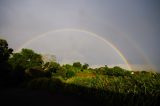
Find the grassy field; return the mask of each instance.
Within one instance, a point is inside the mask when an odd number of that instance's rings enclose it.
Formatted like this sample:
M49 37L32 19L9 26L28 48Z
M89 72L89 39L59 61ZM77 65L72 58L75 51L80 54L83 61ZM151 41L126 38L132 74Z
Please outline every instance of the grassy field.
M159 73L147 72L134 72L134 74L127 74L131 72L124 71L124 73L128 73L126 74L118 74L116 73L115 75L100 73L88 69L83 71L84 72L76 71L76 75L75 73L74 76L68 78L64 78L61 76L52 76L52 78L40 78L31 80L28 84L28 87L34 89L46 89L52 92L61 92L64 94L70 95L74 95L85 98L89 100L93 100L98 102L99 104L104 105L117 105L136 106L140 106L138 105L147 106L158 106L159 104L160 90L160 75Z

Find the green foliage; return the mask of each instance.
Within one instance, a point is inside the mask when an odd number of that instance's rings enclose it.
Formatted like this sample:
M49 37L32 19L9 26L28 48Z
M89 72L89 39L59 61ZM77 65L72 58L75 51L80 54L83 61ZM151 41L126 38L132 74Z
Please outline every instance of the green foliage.
M6 40L0 39L0 63L8 61L9 58L13 51L13 49L9 48L8 49L8 44Z
M72 69L73 68L72 65L68 64L66 64L61 67L64 67L66 69Z
M116 66L112 68L108 68L106 65L105 67L101 67L96 69L95 70L96 73L102 75L116 76L131 76L131 72L123 69L117 66Z
M8 49L8 44L6 40L0 39L0 86L6 86L10 85L8 84L10 81L10 75L11 67L8 63L8 60L13 51L13 49L9 48Z
M7 42L4 40L0 39L0 66L2 71L0 71L1 78L5 77L5 79L2 81L6 83L11 78L5 76L7 76L11 75L13 80L22 83L27 83L27 87L35 89L45 89L55 91L67 92L85 97L91 98L95 98L101 101L100 103L111 105L150 105L157 105L160 94L160 73L143 71L142 72L136 71L138 72L132 72L135 74L131 74L131 71L128 71L117 66L110 68L106 65L102 67L94 69L90 68L88 69L89 65L85 63L83 66L80 62L74 62L72 66L68 64L62 66L58 63L54 62L48 62L43 65L42 56L29 49L24 49L19 53L14 53L12 57L9 59L10 55L11 55L13 50L9 48ZM6 72L6 67L10 65L7 64L8 60L13 69L11 73L7 74L1 73L5 70Z
M114 67L113 68L113 75L116 76L124 76L125 75L124 71L125 70L117 66L116 66Z
M21 49L23 50L19 53L15 53L14 52L13 57L12 56L9 60L9 62L13 68L13 70L18 70L23 69L21 70L28 69L33 67L40 66L41 68L43 61L41 55L36 53L33 51L29 49Z
M76 67L81 69L82 66L80 62L74 62L73 65L73 67Z
M67 78L71 78L71 77L75 76L75 72L71 70L67 70L66 75Z
M6 40L0 39L0 69L1 67L0 75L6 76L3 74L8 74L8 73L10 69L10 67L8 63L8 60L13 51L13 49L9 48L8 49L8 44Z
M84 69L88 69L89 65L86 63L82 66L83 68Z
M46 62L48 63L44 64L43 69L46 70L47 70L52 73L57 73L57 71L61 68L59 63L53 62Z
M59 64L55 62L48 62L43 66L44 70L48 70L51 74L52 72L52 76L60 76L64 78L69 78L75 76L75 72L76 72L72 66L70 65L65 65L61 67L60 64Z
M61 67L60 68L57 72L57 75L63 77L61 78L66 78L67 69L66 71L65 68Z
M107 72L105 68L103 67L98 68L94 69L95 73L101 75L106 75L106 71Z

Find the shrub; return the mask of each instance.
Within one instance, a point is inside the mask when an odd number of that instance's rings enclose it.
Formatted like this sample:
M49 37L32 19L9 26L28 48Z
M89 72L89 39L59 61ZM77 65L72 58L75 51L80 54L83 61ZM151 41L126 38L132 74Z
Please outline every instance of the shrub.
M84 69L88 69L89 65L86 63L82 66L83 68Z
M71 77L75 76L75 72L71 70L67 70L66 75L67 78L71 78Z
M48 66L46 65L44 65L48 67L46 67L47 69L46 70L50 71L52 73L57 73L57 72L60 68L60 64L55 62L49 62L45 64L48 64Z
M73 65L73 67L81 68L82 66L80 62L74 62Z

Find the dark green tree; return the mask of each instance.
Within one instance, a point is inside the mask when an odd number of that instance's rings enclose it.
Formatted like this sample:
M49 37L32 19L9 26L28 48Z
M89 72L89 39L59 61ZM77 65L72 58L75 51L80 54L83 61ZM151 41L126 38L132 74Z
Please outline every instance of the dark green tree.
M0 39L0 63L4 63L4 62L8 61L9 58L13 51L13 49L9 48L8 49L8 44L6 40Z
M55 62L49 62L45 63L44 67L45 65L45 69L43 70L46 70L47 72L47 70L52 73L57 73L57 72L60 68L60 64Z
M88 69L89 65L86 63L82 66L83 68L84 69Z
M124 69L120 68L122 67L116 66L114 68L113 66L113 71L115 76L124 76L125 74L125 73Z
M5 86L8 85L8 82L10 78L10 74L11 68L9 64L8 65L8 60L13 51L13 49L9 48L8 49L8 44L6 40L0 39L0 83Z
M118 66L116 66L112 68L105 67L106 72L105 73L106 75L113 76L125 76L125 74L128 75L128 74L125 70Z
M80 62L74 62L73 65L73 67L81 68L82 66Z
M9 63L12 67L12 71L13 70L11 73L12 77L15 81L18 84L22 82L27 78L26 76L26 72L24 71L28 70L32 71L30 72L33 73L32 70L38 72L39 72L39 70L37 71L37 69L33 69L35 67L40 67L41 69L43 62L42 57L41 55L36 53L32 50L28 49L21 49L23 50L19 53L13 53L13 56L9 59Z
M15 53L12 55L14 56L9 59L9 63L12 65L14 71L15 70L23 70L39 66L41 67L43 63L42 57L41 55L36 53L32 50L28 49L21 49L23 50L19 53Z
M66 64L62 66L64 68L69 70L73 68L72 65L68 64Z

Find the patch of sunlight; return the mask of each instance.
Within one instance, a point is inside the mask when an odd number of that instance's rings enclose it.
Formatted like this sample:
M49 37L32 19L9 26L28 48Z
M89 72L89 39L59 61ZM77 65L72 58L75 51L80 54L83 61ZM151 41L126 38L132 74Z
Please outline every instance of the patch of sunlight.
M95 74L91 73L86 73L80 72L75 74L77 75L75 76L87 78L93 77L97 76Z

